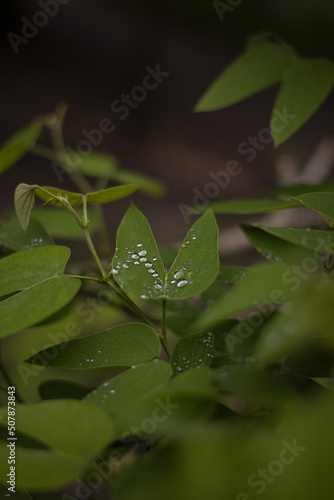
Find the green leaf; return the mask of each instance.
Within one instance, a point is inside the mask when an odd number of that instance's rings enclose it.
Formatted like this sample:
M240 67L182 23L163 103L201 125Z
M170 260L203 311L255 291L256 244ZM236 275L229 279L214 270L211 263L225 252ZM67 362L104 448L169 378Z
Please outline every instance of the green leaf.
M246 98L280 81L285 70L291 65L292 59L292 53L282 46L266 41L263 43L250 46L244 53L223 71L204 94L196 106L195 111L210 111L225 108Z
M281 263L289 265L300 263L305 259L314 257L314 252L306 248L303 248L290 242L284 241L278 237L270 234L258 227L246 226L241 226L242 229L246 236L255 248L267 259L275 263ZM317 257L320 263L321 258Z
M81 285L81 281L63 274L64 269L71 252L67 247L50 246L35 248L15 253L5 258L0 261L0 272L2 279L0 286L0 296L4 296L15 292L19 292L0 302L0 338L33 325L45 319L58 311L71 301L78 291Z
M135 207L131 206L120 225L117 236L117 248L113 263L113 270L115 278L126 291L145 298L166 298L175 300L188 298L199 293L208 287L214 280L217 274L219 264L218 257L217 226L212 213L208 212L191 227L171 268L166 277L162 261L149 225L146 219Z
M289 267L281 265L274 265L267 263L263 263L250 268L242 282L234 287L229 294L216 301L208 311L203 315L192 325L192 329L205 329L210 328L224 319L244 311L257 309L262 303L280 303L285 301L285 296L291 289L291 284L290 271Z
M186 329L188 325L193 323L196 318L201 312L198 307L192 305L185 301L168 301L166 306L167 312L166 324L167 328L171 330L178 335L182 336L186 333Z
M334 233L331 231L314 230L309 228L301 229L291 227L285 228L277 228L258 226L264 231L281 239L300 246L314 250L322 251L332 255L334 252ZM315 255L313 252L313 258Z
M212 361L215 350L214 336L210 333L201 333L191 334L179 340L172 351L171 362L172 367L175 374L179 374L185 371L203 366L211 366Z
M81 283L80 279L74 279L66 275L61 275L52 277L0 302L0 338L37 324L60 310L73 299L80 289ZM42 247L46 249L51 247Z
M218 231L215 219L212 213L208 211L191 227L172 266L168 272L166 284L165 293L170 299L184 299L195 295L206 289L215 279L217 275L219 267L218 248Z
M131 204L122 221L117 232L116 251L113 261L113 267L114 277L126 292L139 296L153 298L158 298L164 293L165 271L155 240L150 227L145 217L135 206Z
M128 410L133 404L137 404L140 399L165 382L171 377L172 373L170 365L162 360L154 359L153 361L134 367L107 381L85 397L83 402L102 408L103 410L113 414L118 414Z
M217 278L217 280L226 281L224 282L231 283L239 283L244 279L249 268L240 266L220 266L219 272Z
M264 326L273 316L273 311L264 311L250 316L245 320L237 322L228 332L224 331L220 332L218 328L215 332L216 343L221 344L224 342L221 352L225 353L231 362L236 363L244 362L252 363L254 360L253 356L254 348Z
M329 183L315 184L298 184L290 186L281 186L271 189L268 191L270 195L291 197L295 197L306 193L321 192L334 192L334 183L328 182Z
M16 487L21 488L26 488L30 491L41 491L68 485L83 473L88 465L88 461L83 458L64 453L58 450L48 451L22 448L17 446L16 451ZM8 449L5 443L0 442L0 459L4 464L8 458Z
M116 170L116 159L114 156L107 153L97 153L92 153L86 157L81 157L80 160L81 160L76 167L76 169L86 176L109 179Z
M33 217L45 226L54 238L71 239L75 239L84 240L85 238L82 230L72 216L67 210L61 210L57 208L46 207L48 208L35 208L33 212ZM98 217L94 211L88 209L89 229L91 233L96 232L99 228L99 221ZM76 211L81 218L83 217L83 210L77 207Z
M220 369L220 377L223 388L232 394L236 395L256 404L274 409L282 407L288 400L293 401L296 397L287 381L283 378L278 376L269 370L260 370L250 364L246 365L235 365L225 366Z
M71 206L76 206L82 204L83 200L83 195L79 193L70 192L70 191L61 190L57 188L46 186L41 187L43 188L36 188L36 195L43 200L48 202L51 200L52 205L63 205L59 200L53 198L60 196L67 199ZM42 189L46 190L50 195L45 192Z
M115 172L111 177L116 181L122 183L133 184L137 186L144 193L154 198L160 198L164 196L166 192L166 188L164 184L157 180L142 174L128 170L121 169Z
M2 278L0 285L0 297L16 291L27 289L48 279L57 276L63 272L71 253L69 248L62 246L51 246L49 247L41 247L15 253L0 260L0 273Z
M42 121L35 121L30 124L8 140L0 151L0 174L6 170L18 161L26 152L30 150L37 140L41 132L42 128Z
M9 222L1 226L0 243L15 251L19 251L42 246L49 246L54 244L53 240L42 224L37 220L31 219L28 227L26 231L23 230L21 225L17 219L14 219Z
M23 229L26 230L29 224L31 213L35 203L35 196L36 186L30 186L26 184L22 183L18 185L15 191L15 208L18 219Z
M314 193L303 194L296 197L299 202L322 215L328 217L333 220L334 218L334 193L326 192L312 192Z
M276 147L285 141L303 125L315 112L327 97L333 86L334 82L334 66L330 61L324 60L313 60L309 61L299 61L288 74L281 87L273 109L271 121L271 131Z
M316 279L304 277L305 282L295 275L294 278L294 287L299 286L294 293L292 301L287 303L281 310L263 329L254 352L254 356L258 362L269 363L276 360L295 349L307 339L313 335L325 335L332 338L333 311L334 303L334 283L326 276L322 276Z
M246 215L260 213L264 213L279 210L297 207L299 204L298 202L275 200L240 200L236 200L212 203L207 206L215 213L222 214L237 214Z
M79 368L90 368L114 366L120 367L124 366L128 367L137 364L145 363L159 356L160 350L160 342L158 336L151 327L140 323L129 323L107 329L101 332L82 338L75 339L57 345L58 350L52 360L48 349L43 350L26 361L32 364L56 367Z
M100 191L89 193L87 195L87 201L91 203L100 203L98 204L107 203L120 199L128 196L137 190L137 186L131 185L122 185L124 186L119 186L107 189Z
M96 457L113 438L111 422L108 416L98 408L73 400L55 400L26 405L16 405L16 429L52 448L48 450L36 450L16 448L17 486L27 488L34 491L63 486L74 480L84 472L92 459ZM7 408L3 408L0 412L2 425L7 425Z

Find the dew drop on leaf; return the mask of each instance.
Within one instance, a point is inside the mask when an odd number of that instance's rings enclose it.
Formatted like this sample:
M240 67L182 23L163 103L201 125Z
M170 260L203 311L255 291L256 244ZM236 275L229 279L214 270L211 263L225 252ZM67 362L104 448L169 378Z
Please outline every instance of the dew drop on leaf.
M179 281L177 284L177 287L180 288L181 288L187 285L188 283L188 281L186 280L181 280L183 281Z
M175 280L182 278L184 274L184 271L182 270L177 271L174 275L174 279L177 279Z

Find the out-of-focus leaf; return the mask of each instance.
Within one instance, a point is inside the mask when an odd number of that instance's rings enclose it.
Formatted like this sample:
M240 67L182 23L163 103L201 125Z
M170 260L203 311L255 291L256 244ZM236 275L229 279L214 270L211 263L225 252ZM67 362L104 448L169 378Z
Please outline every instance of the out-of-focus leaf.
M54 244L53 240L42 224L37 219L31 219L28 227L25 232L17 219L14 219L9 222L2 225L0 229L1 233L0 236L0 243L15 251L19 251L42 246L49 246Z
M120 186L114 187L100 191L89 193L87 195L87 201L91 203L100 203L98 204L108 203L128 196L137 190L137 186L133 185L124 185Z
M225 108L246 98L280 81L284 72L292 64L292 54L285 47L266 41L260 44L252 45L237 59L223 71L204 94L196 106L195 111L210 111Z
M297 196L296 199L304 205L324 216L328 217L334 221L334 193L320 192L314 192L312 193L308 193Z
M271 131L276 147L285 141L305 123L315 112L327 97L333 86L334 82L334 66L332 62L325 60L310 60L297 62L292 69L287 73L275 102L271 120Z
M305 259L314 258L314 252L307 248L303 248L293 243L281 239L275 235L265 231L258 227L246 226L241 226L242 229L248 239L263 256L274 263L280 263L289 265L300 264Z
M26 152L30 150L37 140L41 132L42 128L42 121L35 121L13 136L5 143L0 151L0 173L4 172L19 160Z

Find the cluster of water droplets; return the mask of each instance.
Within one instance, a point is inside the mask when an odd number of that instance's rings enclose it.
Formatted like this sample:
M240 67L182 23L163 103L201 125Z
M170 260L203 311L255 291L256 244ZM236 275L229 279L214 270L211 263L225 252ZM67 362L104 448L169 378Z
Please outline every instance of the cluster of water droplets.
M85 368L90 365L91 367L98 366L108 366L109 359L108 358L102 359L103 358L103 354L101 357L101 350L99 349L96 354L96 357L88 357L83 361L85 362L79 362L79 367L85 367ZM91 364L97 361L97 365L92 365Z
M191 266L191 260L189 260L184 264L178 270L174 272L173 277L170 281L170 286L172 286L175 292L175 288L182 289L192 282L192 277L194 272L196 273L200 271L196 267L195 271L189 270ZM195 234L194 228L191 228L186 238L182 244L181 243L181 248L184 249L193 244L197 238Z
M156 291L163 291L163 280L155 269L155 264L157 260L157 255L150 258L146 249L144 248L142 243L137 243L136 247L128 248L130 247L124 247L128 255L124 262L118 261L112 271L113 275L118 275L117 279L123 287L125 279L124 271L125 273L129 269L134 269L134 266L140 266L144 269L148 276L154 278L153 284L151 279L147 282L143 282L143 286L147 291L147 295L142 295L142 298L147 298L147 296L152 296L156 294ZM117 253L115 259L119 259Z
M188 358L189 357L183 356L177 361L173 361L173 366L175 371L179 373L186 371L191 368L199 368L202 366L209 366L214 356L214 346L213 342L214 336L210 331L206 337L202 336L195 339L195 345L199 343L204 343L208 352L202 354L201 356L205 356L210 359L205 361L205 357L200 357L196 360Z
M40 238L32 238L28 244L24 245L22 249L24 250L37 247L42 246L44 241L42 237L38 237Z
M101 386L91 392L88 399L92 398L94 400L100 404L105 405L108 401L111 398L117 393L116 389L113 386L113 380L109 380L109 381L104 382Z

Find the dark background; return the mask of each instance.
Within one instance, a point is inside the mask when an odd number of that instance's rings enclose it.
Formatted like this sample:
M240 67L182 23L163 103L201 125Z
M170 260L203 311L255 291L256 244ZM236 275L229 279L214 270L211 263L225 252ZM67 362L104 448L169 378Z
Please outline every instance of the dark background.
M60 5L59 13L26 44L19 47L19 53L15 54L7 37L9 31L21 35L24 15L30 20L41 8L37 1L11 0L1 2L1 98L0 143L5 140L37 115L51 112L59 101L66 100L70 105L65 127L66 143L74 148L83 139L82 130L96 128L103 117L114 119L116 131L106 136L99 149L114 153L125 168L149 174L165 182L169 189L167 197L161 202L136 194L135 201L148 217L158 239L165 243L183 238L187 227L178 208L179 203L192 203L194 187L200 189L210 180L209 171L221 171L230 159L238 160L244 169L220 195L220 199L260 196L275 183L275 158L287 152L294 154L302 164L324 137L334 133L333 96L329 99L306 125L285 144L275 151L271 143L250 165L236 152L240 143L269 124L270 113L277 89L269 89L239 104L218 112L194 114L194 105L212 81L241 51L250 35L266 30L271 30L292 45L301 56L334 58L333 28L334 22L334 3L330 0L281 1L244 0L221 21L210 0L174 0L167 2L144 0L71 0L65 5ZM49 161L28 155L15 166L1 176L1 207L12 206L13 194L16 184L22 182L58 185ZM154 68L158 65L171 75L122 121L110 111L111 102L142 82L147 64ZM107 207L108 224L113 235L128 204L128 200ZM220 216L218 220L222 226L240 219ZM65 181L61 187L72 188L71 182Z

